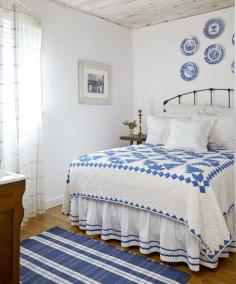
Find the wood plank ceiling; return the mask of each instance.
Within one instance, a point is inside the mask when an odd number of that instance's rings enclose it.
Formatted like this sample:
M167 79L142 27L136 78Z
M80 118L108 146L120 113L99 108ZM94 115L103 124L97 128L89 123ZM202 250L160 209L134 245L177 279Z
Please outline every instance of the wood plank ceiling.
M157 24L191 16L201 14L234 6L234 0L50 0L86 13L106 20L131 29L134 29Z

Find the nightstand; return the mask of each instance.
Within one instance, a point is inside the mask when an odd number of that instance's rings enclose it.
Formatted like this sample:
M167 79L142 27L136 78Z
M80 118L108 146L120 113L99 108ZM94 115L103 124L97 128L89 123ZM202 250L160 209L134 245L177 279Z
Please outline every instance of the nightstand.
M145 134L141 135L134 135L120 136L120 138L121 140L130 141L130 145L133 145L135 141L137 144L137 145L141 144L146 141L147 135Z

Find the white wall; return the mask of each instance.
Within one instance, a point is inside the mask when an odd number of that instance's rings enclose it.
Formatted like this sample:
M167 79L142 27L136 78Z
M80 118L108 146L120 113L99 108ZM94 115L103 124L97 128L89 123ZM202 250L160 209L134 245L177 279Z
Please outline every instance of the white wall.
M43 106L44 110L43 127L43 166L44 182L47 205L53 205L62 198L69 161L82 154L120 145L119 136L123 131L121 121L132 116L132 77L131 52L132 42L131 31L98 19L61 6L45 0L24 0L25 4L31 8L32 12L38 15L42 22L43 32L42 42ZM77 63L79 59L86 59L111 64L113 68L113 102L111 106L78 105L78 68Z
M215 12L192 17L158 25L133 31L133 83L134 105L134 114L136 114L137 106L137 99L141 97L141 103L145 114L154 114L160 111L162 102L167 99L180 93L197 89L214 87L215 88L225 88L234 87L233 76L231 69L231 64L233 60L233 53L232 36L234 29L234 8L230 8ZM213 17L220 17L224 19L225 23L225 31L221 37L214 39L207 39L203 33L203 28L206 22ZM215 43L222 44L225 48L225 57L219 64L211 65L205 62L204 57L204 52L207 46ZM180 44L183 39L192 35L196 36L200 42L200 47L197 53L192 56L184 56L180 50ZM183 80L180 76L180 66L189 61L193 61L198 65L200 70L199 75L195 80L188 82Z

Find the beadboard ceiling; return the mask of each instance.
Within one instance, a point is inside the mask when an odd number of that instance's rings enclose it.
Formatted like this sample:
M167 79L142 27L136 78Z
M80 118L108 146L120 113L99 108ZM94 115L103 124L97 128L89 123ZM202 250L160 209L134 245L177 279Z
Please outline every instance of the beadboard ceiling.
M52 1L72 8L117 24L132 29L134 29L157 24L191 16L205 13L229 7L234 6L234 0L50 0Z

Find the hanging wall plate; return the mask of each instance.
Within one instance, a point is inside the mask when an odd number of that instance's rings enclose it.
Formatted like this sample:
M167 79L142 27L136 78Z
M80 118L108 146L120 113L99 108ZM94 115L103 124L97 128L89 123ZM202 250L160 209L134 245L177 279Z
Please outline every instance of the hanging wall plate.
M231 70L233 74L235 73L234 60L231 65Z
M223 46L217 44L213 44L213 45L208 46L204 53L204 58L207 63L212 64L216 64L220 62L223 59L224 55L224 50Z
M185 38L181 43L181 47L180 45L181 52L185 55L188 56L192 55L196 53L199 47L199 42L197 38L193 36Z
M186 81L191 81L193 80L198 76L199 70L196 64L192 62L188 62L186 63L182 66L180 70L180 74L183 80L184 79Z
M213 18L209 20L208 20L204 27L203 31L205 36L210 39L213 39L218 37L223 33L224 29L224 21L220 18Z

